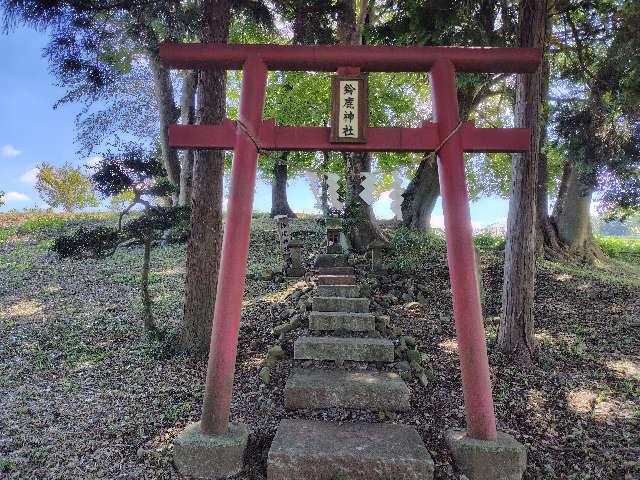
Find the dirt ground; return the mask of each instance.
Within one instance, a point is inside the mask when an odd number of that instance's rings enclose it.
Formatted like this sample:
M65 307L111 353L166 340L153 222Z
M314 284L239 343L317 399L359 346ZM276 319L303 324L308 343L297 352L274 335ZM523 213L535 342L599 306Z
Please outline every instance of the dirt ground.
M0 242L0 479L181 479L172 464L172 441L186 424L199 418L203 389L204 363L173 352L168 341L149 341L142 332L138 280L142 256L139 247L124 249L107 260L61 260L47 250L51 238L46 234L14 235ZM503 264L499 250L480 250L485 293L484 306L498 427L528 446L527 479L640 479L640 276L636 267L620 264L585 267L540 261L536 297L536 336L541 350L537 363L529 368L516 368L493 349L498 327ZM413 410L395 416L342 410L286 412L281 392L294 360L278 362L269 384L261 383L256 374L269 346L280 343L291 357L293 340L306 331L300 327L279 340L271 330L294 315L307 315L310 282L274 283L264 278L264 272L277 264L275 232L269 220L254 221L232 413L233 420L247 424L252 431L244 470L237 479L265 479L266 455L280 418L299 417L346 421L391 421L416 426L435 460L437 479L459 479L443 441L445 429L464 426L464 413L444 251L436 249L409 274L392 262L388 275L372 275L365 259L355 259L362 282L369 292L374 312L390 316L390 327L395 336L412 335L417 342L429 382L424 386L415 377L410 380ZM151 281L157 322L170 332L178 325L182 312L185 246L169 244L153 251ZM320 244L321 232L313 219L294 223L310 244L309 255Z

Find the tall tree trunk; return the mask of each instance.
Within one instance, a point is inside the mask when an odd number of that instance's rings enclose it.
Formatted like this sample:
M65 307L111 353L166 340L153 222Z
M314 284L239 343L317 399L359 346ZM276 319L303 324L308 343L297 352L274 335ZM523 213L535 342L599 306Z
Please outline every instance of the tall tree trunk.
M529 364L535 356L534 321L533 310L535 279L536 193L538 178L538 158L540 150L540 119L543 89L543 70L542 65L535 73L518 75L516 86L516 106L514 118L515 127L527 127L531 129L531 150L526 153L513 155L512 168L511 196L509 205L507 241L505 248L505 260L502 302L502 312L497 344L500 350L513 358L518 363ZM519 20L519 47L545 48L548 32L548 0L521 0Z
M547 126L550 119L550 108L547 101L549 88L550 62L547 54L543 59L542 109L541 120L540 147L538 166L538 177L536 189L536 255L540 256L546 252L551 253L551 256L558 256L561 249L556 229L552 218L550 217L548 207L549 198L548 189L548 159L543 149L547 136Z
M401 206L403 224L408 227L416 230L427 231L430 227L430 221L432 213L440 193L440 189L437 162L432 160L430 156L426 156L421 162L403 195L403 200Z
M359 195L362 191L361 181L363 172L369 172L371 164L369 154L357 152L349 154L344 154L347 163L346 174L346 187L347 192L345 201L346 233L352 248L358 252L363 252L374 239L384 240L374 221L373 209ZM339 17L336 35L339 43L343 45L362 45L363 41L362 35L368 4L367 0L361 0L359 15L356 15L356 2L352 0L338 0Z
M366 153L352 153L350 154L344 154L347 158L345 217L346 231L351 247L358 252L364 252L372 241L376 239L383 239L380 231L373 221L374 216L372 207L365 202L359 195L364 190L361 184L362 176L362 172L370 172L370 156Z
M321 198L320 196L322 214L325 218L329 215L328 190L328 179L327 174L329 163L329 152L326 151L322 152L323 156L322 172L321 179Z
M148 54L154 81L154 90L159 109L160 117L160 142L163 164L167 173L168 179L175 188L175 192L171 195L173 204L177 204L179 195L180 181L180 163L178 157L177 151L169 146L168 131L169 126L176 122L180 113L175 103L172 84L169 70L161 63L158 53L155 49Z
M403 195L403 200L401 205L403 224L410 228L423 231L430 228L430 221L432 213L440 193L439 176L437 162L429 155L425 155ZM471 112L484 97L481 92L488 92L490 85L483 84L480 88L468 83L458 87L460 118L466 120Z
M222 210L224 163L224 154L220 151L197 151L194 159L191 207L191 234L187 248L185 304L183 330L181 337L181 345L196 355L204 355L208 354L215 304L218 272L222 235ZM219 70L203 70L199 76L198 88L199 124L220 124L225 116L226 93L226 72ZM202 43L227 43L230 19L230 0L206 0L203 5Z
M270 214L272 218L277 215L285 215L291 218L296 218L295 214L289 206L287 195L287 187L288 171L287 162L288 152L282 152L281 156L275 164L273 170L272 197L272 206Z
M195 98L197 87L197 72L193 71L187 71L184 76L181 96L180 109L181 123L185 125L191 125L195 123ZM191 197L193 170L193 164L195 152L192 150L187 150L183 152L180 173L180 180L179 205L190 205Z
M590 212L592 194L595 188L592 182L585 179L581 174L579 167L574 163L567 162L563 178L564 187L562 191L562 196L555 211L554 218L558 236L563 245L569 249L569 254L587 261L592 261L603 256L602 252L593 240L593 235Z
M143 263L141 275L141 292L143 307L143 321L146 334L152 336L158 332L153 318L152 307L152 303L149 288L150 258L151 257L152 241L151 235L144 236L143 245Z

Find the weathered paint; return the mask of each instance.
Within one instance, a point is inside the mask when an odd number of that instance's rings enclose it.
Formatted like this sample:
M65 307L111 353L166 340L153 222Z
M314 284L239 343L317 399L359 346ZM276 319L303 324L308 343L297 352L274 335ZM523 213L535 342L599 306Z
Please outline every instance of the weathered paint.
M239 128L235 133L235 145L226 222L224 233L209 356L201 425L203 434L221 434L227 431L233 385L242 301L245 282L251 216L257 169L257 148L248 134ZM244 64L239 117L249 131L258 132L261 123L266 90L267 70L263 62L256 58L248 58Z
M468 433L475 439L496 440L496 426L489 373L489 369L474 251L469 203L464 167L463 146L460 135L456 132L440 151L438 156L439 178L442 198L449 270L463 387ZM449 60L440 60L431 68L431 82L433 90L433 109L441 139L446 138L455 128L459 121L459 115L454 65Z
M342 75L359 70L364 71L397 72L427 72L437 60L446 59L453 63L457 71L466 72L505 72L510 73L535 71L541 60L541 50L532 48L453 47L399 47L377 46L309 46L176 44L164 43L160 46L160 55L164 65L175 68L220 68L235 70L242 68L245 60L251 57L261 58L270 70L305 71L339 71ZM341 67L353 67L348 71Z

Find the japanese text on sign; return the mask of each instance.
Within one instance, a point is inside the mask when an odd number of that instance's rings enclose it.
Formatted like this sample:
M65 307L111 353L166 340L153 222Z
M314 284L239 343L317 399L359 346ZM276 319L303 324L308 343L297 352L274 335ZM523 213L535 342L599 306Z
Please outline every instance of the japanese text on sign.
M348 138L359 138L358 126L359 104L359 82L356 80L341 80L339 83L339 95L338 99L339 103L338 116L338 136Z

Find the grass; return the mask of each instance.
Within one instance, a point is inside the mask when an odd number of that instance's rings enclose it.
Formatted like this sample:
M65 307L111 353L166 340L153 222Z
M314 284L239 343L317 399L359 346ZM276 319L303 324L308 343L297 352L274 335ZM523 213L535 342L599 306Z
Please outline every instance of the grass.
M611 258L633 263L640 264L640 240L613 236L605 236L597 235L595 238L597 243L606 255Z

